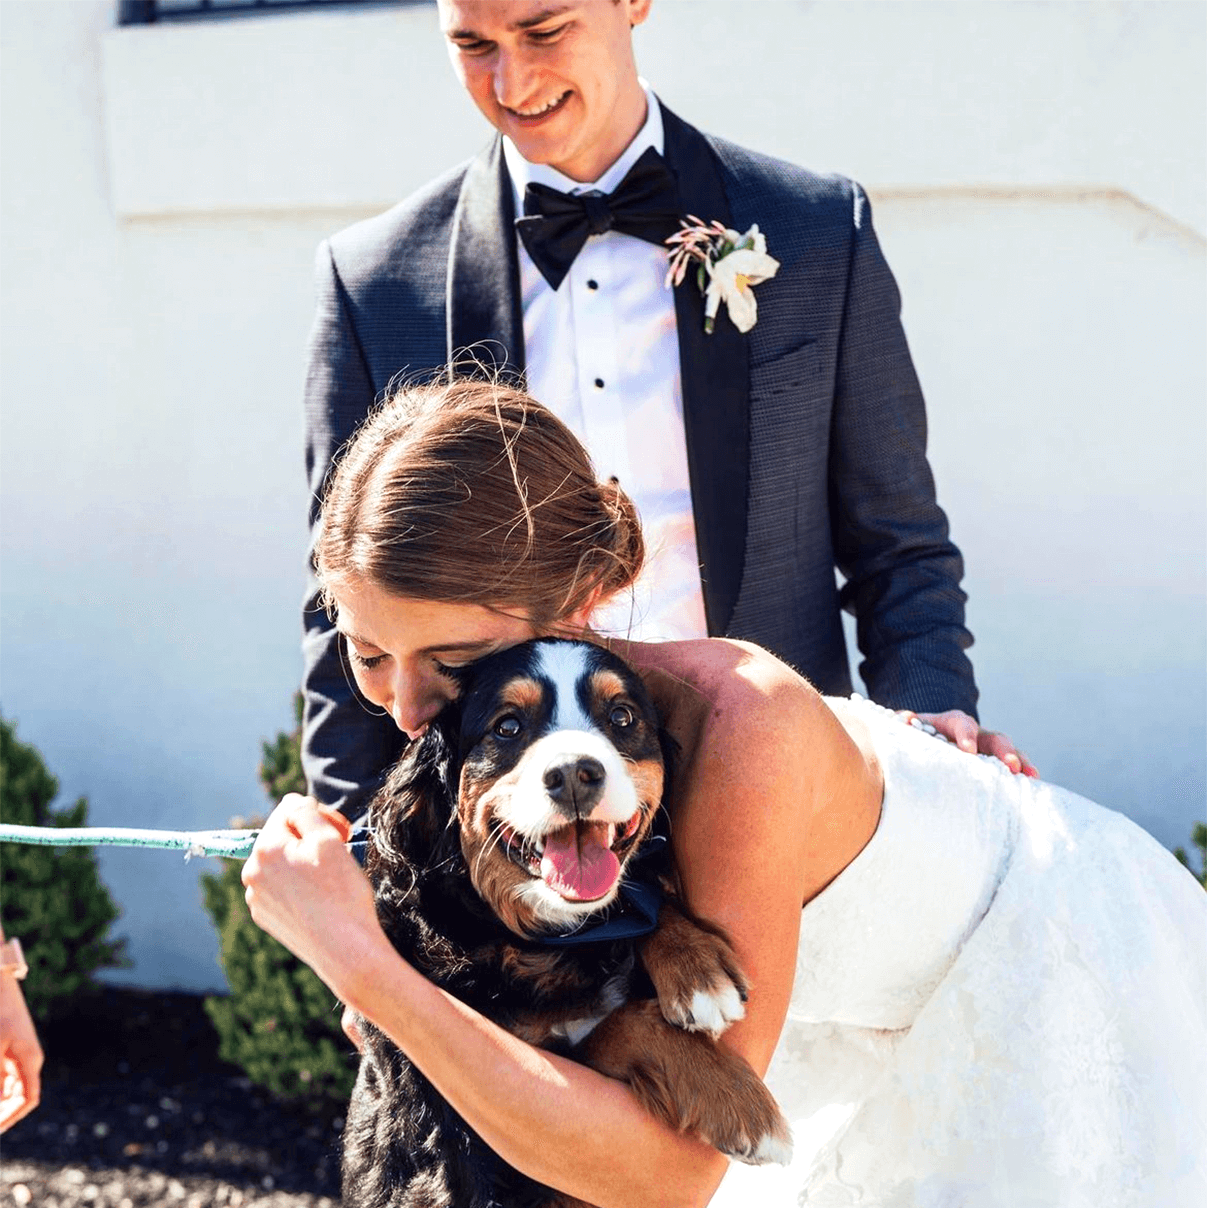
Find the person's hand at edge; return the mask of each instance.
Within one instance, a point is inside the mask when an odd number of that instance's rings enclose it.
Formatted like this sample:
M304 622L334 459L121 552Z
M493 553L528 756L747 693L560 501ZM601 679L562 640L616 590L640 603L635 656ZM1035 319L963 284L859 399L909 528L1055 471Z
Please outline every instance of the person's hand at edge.
M371 951L393 950L380 927L369 881L346 846L350 825L338 811L297 794L288 794L267 818L241 874L252 920L312 968L340 1000L348 1001L342 991L363 975L363 963ZM331 903L340 902L340 909L333 914Z
M0 1132L4 1131L34 1110L40 1101L40 1075L44 1060L43 1052L17 978L12 970L0 971L0 1055L3 1067L3 1089L0 1093ZM0 930L0 944L5 940Z
M907 722L916 717L923 723L931 725L941 735L966 752L990 755L998 759L1012 772L1034 778L1039 776L1037 769L1006 735L981 727L976 719L961 710L950 710L940 713L917 713L903 709L899 714Z

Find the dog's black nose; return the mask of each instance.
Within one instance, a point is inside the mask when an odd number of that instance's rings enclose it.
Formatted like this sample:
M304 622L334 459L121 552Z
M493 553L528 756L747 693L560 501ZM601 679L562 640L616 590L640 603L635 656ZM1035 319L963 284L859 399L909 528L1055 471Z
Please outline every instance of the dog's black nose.
M557 760L550 764L545 771L543 781L551 799L566 811L582 816L590 812L602 794L606 771L600 761L590 756L579 756Z

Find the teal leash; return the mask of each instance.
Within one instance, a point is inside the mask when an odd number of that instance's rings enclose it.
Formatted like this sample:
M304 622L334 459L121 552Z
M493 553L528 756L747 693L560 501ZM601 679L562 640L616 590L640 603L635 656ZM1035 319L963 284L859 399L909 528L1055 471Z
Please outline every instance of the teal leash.
M91 827L77 828L39 827L0 823L0 842L55 846L119 846L184 850L186 861L195 855L246 859L250 854L260 830L235 829L191 832L148 829Z

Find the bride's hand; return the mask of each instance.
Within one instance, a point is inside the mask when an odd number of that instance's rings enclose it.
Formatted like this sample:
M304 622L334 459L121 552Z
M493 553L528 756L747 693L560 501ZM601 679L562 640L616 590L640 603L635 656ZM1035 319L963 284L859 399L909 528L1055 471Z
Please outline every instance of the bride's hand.
M262 829L241 874L252 920L310 966L339 997L358 971L358 954L386 940L378 924L370 882L345 846L349 826L343 817L307 798L291 793L275 808Z
M899 712L907 722L914 717L934 727L936 731L965 751L995 756L1013 772L1037 778L1039 773L1027 757L1006 735L982 728L974 718L960 710L951 710L941 713L915 713L906 709Z

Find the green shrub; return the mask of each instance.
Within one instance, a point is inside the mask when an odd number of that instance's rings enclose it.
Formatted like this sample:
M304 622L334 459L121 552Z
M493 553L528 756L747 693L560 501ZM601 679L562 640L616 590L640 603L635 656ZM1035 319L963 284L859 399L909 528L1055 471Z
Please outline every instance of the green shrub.
M275 740L262 742L262 759L259 770L260 780L269 799L274 805L283 797L290 793L306 794L306 784L301 759L301 727L304 703L301 692L296 692L294 698L295 727L290 733L279 732Z
M99 969L129 967L124 940L107 939L109 928L121 913L100 879L94 850L86 847L48 847L18 844L3 844L0 877L0 916L6 936L20 939L30 971L24 986L25 999L36 1022L61 1013L79 996L100 989L93 976ZM88 801L82 797L71 807L51 807L60 787L35 747L17 740L14 724L0 718L0 821L6 824L47 827L79 827L87 824Z
M1176 848L1173 853L1180 863L1189 869L1203 887L1208 888L1208 824L1200 822L1194 825L1192 833L1192 843L1198 851L1199 872L1194 869L1185 849L1181 847Z
M206 907L219 933L222 963L230 990L229 995L207 997L204 1006L220 1037L220 1057L241 1067L249 1078L282 1097L347 1100L355 1077L355 1064L340 1025L341 1006L313 971L253 923L244 900L240 861L223 861L223 872L202 876ZM296 725L294 731L262 744L261 781L273 802L288 792L306 792L300 758L301 694L295 697Z

